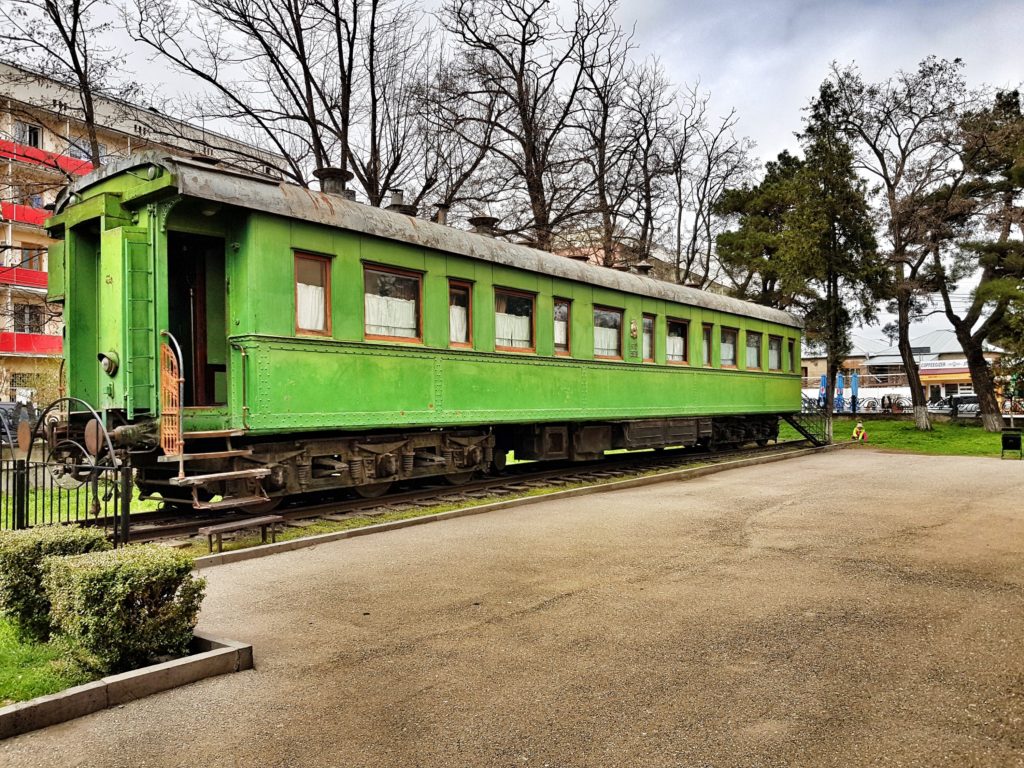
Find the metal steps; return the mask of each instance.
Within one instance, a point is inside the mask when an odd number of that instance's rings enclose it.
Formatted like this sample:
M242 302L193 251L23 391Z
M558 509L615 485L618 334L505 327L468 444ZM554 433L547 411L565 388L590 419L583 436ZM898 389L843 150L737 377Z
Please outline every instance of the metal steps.
M201 502L197 501L193 503L193 508L206 511L214 511L239 507L252 506L269 502L271 498L264 496L252 496L250 497L224 498L218 501L206 502Z
M824 412L818 405L817 401L803 396L801 413L785 414L782 418L804 437L816 446L823 446L828 444L827 433L826 435Z
M170 484L176 486L199 486L207 483L228 480L262 478L271 474L271 469L265 467L249 469L229 471L199 475L170 478Z
M190 453L174 456L163 455L158 457L157 461L163 463L167 463L183 461L198 461L237 457L250 456L254 454L252 448L244 448L242 449L232 449L219 451L196 453Z
M221 430L193 431L184 431L182 437L185 439L226 438L244 436L246 434L246 430L229 429Z

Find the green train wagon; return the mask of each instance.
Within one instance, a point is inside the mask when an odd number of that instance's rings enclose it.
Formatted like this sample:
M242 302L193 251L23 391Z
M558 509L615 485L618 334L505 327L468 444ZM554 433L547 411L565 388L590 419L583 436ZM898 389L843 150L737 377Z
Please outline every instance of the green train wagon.
M110 164L71 185L46 226L57 242L50 248L50 300L65 304L67 393L104 411L115 440L134 449L142 493L197 507L268 506L288 495L346 486L369 496L402 479L440 475L456 480L501 466L507 451L532 459L593 459L609 449L764 442L778 435L778 418L800 410L800 322L786 312L590 264L323 193L198 161L148 152Z

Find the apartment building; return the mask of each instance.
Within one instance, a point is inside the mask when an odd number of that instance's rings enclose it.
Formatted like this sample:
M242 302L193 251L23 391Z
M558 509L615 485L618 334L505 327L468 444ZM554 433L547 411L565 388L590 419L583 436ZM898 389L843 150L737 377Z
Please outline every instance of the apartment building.
M20 400L42 403L58 398L63 325L60 306L46 303L48 239L43 226L58 192L66 183L93 170L85 124L80 118L77 93L66 85L46 77L0 62L0 231L0 401ZM95 108L102 161L149 149L165 150L178 155L214 157L273 175L281 164L278 157L204 128L173 120L153 110L115 100L99 98Z

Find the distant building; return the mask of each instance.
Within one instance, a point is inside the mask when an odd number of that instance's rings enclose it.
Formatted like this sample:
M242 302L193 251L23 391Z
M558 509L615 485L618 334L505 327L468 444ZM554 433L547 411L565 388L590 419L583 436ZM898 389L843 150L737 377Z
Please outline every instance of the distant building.
M937 330L911 339L911 345L928 401L935 401L949 395L973 394L973 388L964 353L952 330ZM859 373L861 387L899 388L907 386L906 370L898 346L888 346L886 342L856 336L851 354L843 361L843 373ZM821 374L826 373L826 359L822 351L811 348L805 349L802 359L804 388L818 388ZM986 345L984 355L990 361L998 360L1002 350L991 345Z
M80 117L77 94L67 84L0 62L0 161L4 173L0 183L0 400L49 401L57 397L63 326L60 305L46 304L48 242L43 225L59 190L70 180L92 171L86 127ZM101 154L104 161L145 149L162 149L174 154L228 157L238 165L272 174L280 164L277 157L214 132L171 119L152 110L118 101L97 97L95 106Z

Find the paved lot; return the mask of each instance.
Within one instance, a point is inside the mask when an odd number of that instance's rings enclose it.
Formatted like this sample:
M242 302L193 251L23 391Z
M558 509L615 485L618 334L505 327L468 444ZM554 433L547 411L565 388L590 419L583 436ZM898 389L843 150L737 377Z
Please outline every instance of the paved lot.
M193 685L0 744L2 766L605 766L1019 766L1024 758L1024 465L999 460L916 457L854 449L708 477L569 500L362 538L212 570L201 627L210 632L255 643L258 669Z

